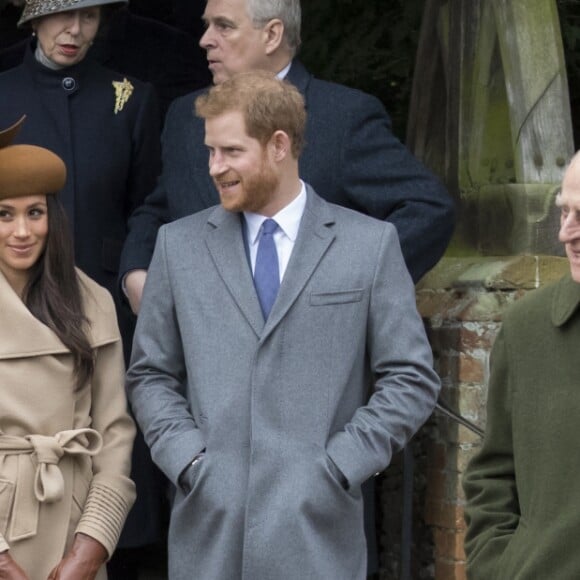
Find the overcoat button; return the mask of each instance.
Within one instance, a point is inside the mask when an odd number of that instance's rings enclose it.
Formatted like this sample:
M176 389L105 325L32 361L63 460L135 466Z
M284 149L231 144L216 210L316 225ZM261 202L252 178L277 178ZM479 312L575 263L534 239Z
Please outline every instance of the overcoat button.
M76 83L74 79L70 77L65 77L62 81L62 85L65 90L70 91L74 90L76 86Z

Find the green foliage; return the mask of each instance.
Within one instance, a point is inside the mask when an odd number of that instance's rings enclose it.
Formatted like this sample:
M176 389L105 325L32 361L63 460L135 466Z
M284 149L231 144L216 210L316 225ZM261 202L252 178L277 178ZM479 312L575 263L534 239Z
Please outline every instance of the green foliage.
M303 0L303 44L300 57L312 72L320 78L337 82L363 90L376 96L384 103L392 118L395 132L400 138L404 139L418 39L425 0ZM576 144L580 143L580 0L557 0L563 37L576 138Z
M306 0L302 2L303 18L303 44L300 57L311 71L320 78L345 84L375 95L384 103L392 118L395 131L400 138L404 138L412 82L412 78L424 0L321 0Z
M560 18L568 78L574 133L574 139L577 149L580 143L580 0L559 0L557 2Z

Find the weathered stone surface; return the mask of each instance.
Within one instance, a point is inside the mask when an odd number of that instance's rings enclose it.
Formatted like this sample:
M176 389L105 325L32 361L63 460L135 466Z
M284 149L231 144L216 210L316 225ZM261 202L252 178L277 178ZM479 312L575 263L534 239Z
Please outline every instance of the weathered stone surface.
M465 257L461 258L445 257L417 284L417 299L420 310L424 307L426 316L443 306L448 310L457 310L457 301L473 299L473 296L460 293L467 289L515 291L534 289L560 278L570 269L566 258L542 255L522 255L520 256L494 257ZM448 291L440 296L439 291Z
M555 204L555 196L561 184L540 183L502 183L483 186L477 190L465 195L466 210L474 213L474 221L477 225L477 250L485 255L516 255L524 253L533 254L563 255L562 247L557 238L559 211Z
M552 183L561 181L563 168L557 161L558 157L569 159L574 150L573 144L567 81L565 69L562 40L556 2L543 0L492 0L510 110L512 141L515 152L516 181L526 183Z

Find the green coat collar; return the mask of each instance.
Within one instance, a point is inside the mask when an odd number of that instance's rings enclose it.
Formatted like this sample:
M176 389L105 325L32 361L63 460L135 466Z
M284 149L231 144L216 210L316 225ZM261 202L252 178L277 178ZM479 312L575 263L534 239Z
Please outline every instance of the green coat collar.
M558 282L553 297L551 312L552 323L557 327L563 326L572 316L577 310L580 303L580 283L575 282L569 274Z

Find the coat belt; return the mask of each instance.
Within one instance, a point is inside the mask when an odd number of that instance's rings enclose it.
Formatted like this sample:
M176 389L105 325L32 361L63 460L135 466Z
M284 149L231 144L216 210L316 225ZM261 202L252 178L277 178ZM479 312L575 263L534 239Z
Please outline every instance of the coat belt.
M64 497L65 485L63 474L59 466L60 459L65 455L84 455L93 456L102 449L102 436L96 431L89 428L61 431L53 436L31 435L20 437L0 433L0 455L19 455L11 522L7 540L12 541L34 536L37 532L39 508L40 503L52 503L60 501ZM32 487L29 482L33 482Z

